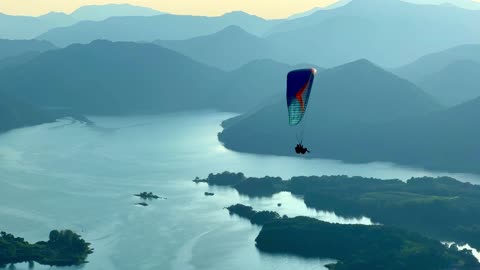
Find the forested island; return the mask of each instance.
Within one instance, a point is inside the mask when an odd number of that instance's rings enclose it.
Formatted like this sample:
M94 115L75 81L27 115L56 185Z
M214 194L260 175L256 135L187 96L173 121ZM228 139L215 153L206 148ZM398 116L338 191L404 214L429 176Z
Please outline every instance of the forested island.
M226 172L219 174L210 174L206 179L200 180L211 185L226 184L236 189L239 193L249 196L271 196L276 193L284 191L303 197L306 205L317 210L332 211L339 215L347 217L369 217L373 222L417 232L440 241L449 241L459 243L468 243L475 248L480 248L480 207L480 186L461 182L455 179L447 177L433 178L427 177L410 179L405 182L398 180L384 180L371 178L340 176L326 176L294 177L289 180L283 180L277 177L249 178L240 173L233 173Z
M3 232L0 233L0 268L4 267L8 264L12 264L24 262L36 262L43 265L58 266L67 266L80 265L86 263L87 256L93 252L93 250L88 243L77 234L70 230L54 230L50 232L48 241L41 241L34 244L30 244L22 238Z
M263 225L266 223L276 220L280 218L280 216L278 213L271 211L254 211L252 207L243 205L241 204L238 204L227 207L227 209L230 214L234 214L247 219L253 224L259 225Z
M154 194L151 192L142 192L138 194L134 194L134 196L139 197L142 199L146 200L149 199L147 200L158 199L166 199Z
M253 224L263 225L262 229L255 240L258 249L268 253L291 254L305 257L330 258L340 260L335 264L328 265L328 269L341 270L353 270L376 269L381 270L388 269L392 270L415 269L423 270L454 269L480 269L480 264L470 251L461 251L454 246L449 247L437 241L415 233L400 229L386 226L378 226L334 224L323 222L316 219L305 217L288 218L287 216L280 217L279 213L266 211L257 212L248 206L238 204L226 208L231 213L247 219Z

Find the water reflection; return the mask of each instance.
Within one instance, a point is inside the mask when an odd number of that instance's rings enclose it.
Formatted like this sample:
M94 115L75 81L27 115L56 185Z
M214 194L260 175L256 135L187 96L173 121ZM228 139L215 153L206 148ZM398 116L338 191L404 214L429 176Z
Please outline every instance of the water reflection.
M0 135L0 212L2 229L33 242L45 240L52 229L68 228L79 232L95 249L84 269L120 270L181 269L209 270L240 269L325 269L319 261L285 256L275 257L259 253L253 243L260 229L244 220L229 216L224 207L238 203L252 206L257 210L271 210L290 216L304 215L330 222L364 224L372 224L368 218L353 219L338 217L334 213L318 211L307 208L301 199L286 192L279 193L268 199L250 198L240 195L233 189L194 184L191 180L196 176L204 177L212 172L230 171L243 172L248 176L261 177L268 175L279 176L285 179L300 175L341 175L406 179L416 176L440 176L444 173L401 167L386 163L348 164L337 161L291 157L264 156L233 152L222 147L215 136L222 129L218 124L232 114L204 112L170 115L115 118L107 117L92 117L98 128L68 121L16 130ZM148 190L169 200L151 202L148 207L135 207L139 200L132 194ZM463 180L480 183L479 176L448 174ZM214 197L205 197L204 191L216 193ZM28 269L28 264L18 264L17 269ZM51 269L37 264L34 269Z
M480 262L480 252L476 249L470 246L468 243L463 245L457 245L456 243L452 242L443 242L449 247L453 246L451 245L456 245L459 250L467 250L471 251L474 257Z

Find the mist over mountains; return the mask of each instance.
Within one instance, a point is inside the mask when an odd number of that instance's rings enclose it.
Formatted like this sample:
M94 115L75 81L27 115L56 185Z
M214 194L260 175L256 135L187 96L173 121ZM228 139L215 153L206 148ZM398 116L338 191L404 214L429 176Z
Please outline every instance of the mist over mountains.
M241 12L233 12L217 17L210 17L175 15L163 15L147 17L116 17L98 22L82 22L72 26L53 29L37 37L49 41L58 46L66 46L73 43L88 43L96 39L107 39L115 41L128 41L183 40L205 36L201 42L205 45L210 41L212 45L218 37L216 33L231 25L235 25L265 40L260 42L269 44L269 57L281 62L292 64L307 62L316 63L321 66L331 67L362 58L366 58L384 67L397 67L409 63L426 54L465 44L480 43L480 29L475 26L480 24L480 11L462 9L454 6L438 5L419 5L396 0L375 1L371 0L354 0L334 8L320 9L307 16L301 16L295 19L267 20ZM177 44L180 50L185 50L185 42L171 43L173 48ZM192 39L189 43L201 41Z
M241 12L233 12L217 17L211 17L180 15L172 15L168 14L146 17L113 17L100 22L84 21L70 27L53 29L39 36L38 39L47 40L59 46L66 46L75 43L88 43L97 39L106 39L114 41L134 41L139 42L159 40L178 40L194 38L200 36L213 34L231 25L236 25L254 34L260 35L266 31L278 21L268 21L258 17Z
M28 53L37 52L43 52L49 50L57 48L52 44L48 42L44 41L32 40L6 40L0 39L0 60L5 58L12 57Z
M268 41L264 39L249 33L237 26L229 26L211 35L198 37L185 40L156 41L155 43L179 52L194 59L213 66L226 70L231 70L237 68L254 60L263 59L271 59L271 46Z
M278 60L288 62L308 59L323 66L334 66L361 58L366 58L384 67L393 67L408 63L426 54L459 45L479 42L479 29L472 26L478 24L480 19L479 11L471 11L449 6L417 5L396 0L375 1L371 0L354 0L346 5L339 8L328 10L320 10L309 16L283 22L271 29L266 38L277 45Z
M366 61L358 61L345 65L318 73L316 86L313 90L307 111L308 116L301 127L289 127L285 102L281 100L243 117L239 117L226 122L224 131L219 135L220 140L229 148L240 151L268 154L292 155L298 133L305 133L304 142L312 152L309 156L357 162L389 161L399 164L424 167L430 169L478 173L478 152L480 148L478 137L480 130L475 123L480 115L480 98L452 107L445 107L437 103L435 99L411 83L381 69ZM350 79L342 81L343 77Z
M140 7L127 4L108 4L106 5L99 5L85 6L81 7L70 14L66 14L61 12L52 12L38 17L24 16L17 16L0 13L0 38L7 39L32 39L54 28L71 26L80 21L100 21L111 17L122 16L149 16L158 15L164 13L148 8Z
M469 60L460 60L454 62L443 69L426 77L422 80L418 82L418 85L422 87L426 91L437 97L439 101L446 105L457 105L480 96L480 76L479 78L480 70L480 62L477 62Z
M96 41L86 45L73 45L67 48L44 53L25 64L3 70L0 75L4 88L12 94L35 105L43 107L67 107L82 113L99 114L113 114L139 112L160 112L183 108L199 109L206 107L207 96L211 96L210 86L215 85L217 70L193 61L188 58L155 45L147 44L123 43L113 43L109 41Z
M480 44L468 44L464 45L456 46L455 47L425 55L414 61L404 66L394 69L393 72L411 81L416 82L423 80L427 76L440 71L453 63L459 61L473 61L480 62Z
M446 105L456 105L480 96L480 91L478 75L480 60L480 45L472 44L456 47L424 56L414 62L393 70L392 71L400 76L413 82L435 97L442 103Z
M26 63L7 68L0 71L1 84L7 93L41 107L66 107L80 113L93 114L153 113L200 109L213 109L229 111L244 112L277 92L284 83L277 78L283 78L292 67L272 61L255 61L231 72L226 72L200 63L173 51L156 45L98 40L86 45L73 45L64 49L49 51L35 57Z

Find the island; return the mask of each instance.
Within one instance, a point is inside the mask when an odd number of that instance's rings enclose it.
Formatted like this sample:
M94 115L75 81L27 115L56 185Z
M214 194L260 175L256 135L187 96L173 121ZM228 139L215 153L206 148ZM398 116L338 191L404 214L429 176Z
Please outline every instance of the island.
M167 199L156 195L151 192L142 192L138 194L135 194L133 195L141 198L145 200L160 199Z
M28 262L32 264L36 262L43 265L56 266L72 266L87 263L86 257L94 251L89 244L77 234L70 230L54 230L50 232L48 242L41 241L34 244L30 244L22 238L14 236L5 232L0 232L0 268L4 267L8 264L12 264L24 262Z
M278 213L271 211L259 211L261 212L254 211L252 207L243 205L241 204L238 204L227 207L227 209L231 215L237 215L243 218L245 218L249 220L252 224L258 225L262 225L280 218L280 216Z
M210 185L219 186L229 186L233 187L238 190L241 194L246 195L253 197L267 197L271 196L276 193L283 188L284 181L279 177L271 177L267 176L262 178L257 178L251 177L247 178L243 173L233 173L226 171L221 173L215 174L211 173L204 179L197 178L192 181L199 183L206 183Z
M233 173L225 171L225 172L217 174L210 173L207 178L203 179L198 178L197 176L193 181L193 182L198 183L207 183L211 185L224 186L232 186L244 181L246 178L244 174L242 173Z
M255 241L258 249L263 252L278 254L288 254L311 258L332 258L338 260L338 263L327 265L330 270L362 270L366 269L375 270L382 270L387 269L391 270L416 269L428 270L449 269L480 269L480 264L475 258L470 251L460 250L455 246L446 245L416 233L409 232L405 230L386 226L375 225L371 226L363 225L355 225L335 224L323 222L316 219L305 217L288 218L287 216L280 217L279 213L266 211L257 212L248 206L239 204L227 207L230 213L248 219L253 224L264 225ZM258 221L258 217L264 218Z
M416 232L440 241L470 244L474 248L480 249L480 186L461 182L455 179L447 177L431 178L432 177L413 178L406 181L342 176L324 176L294 177L288 180L283 180L277 177L251 178L246 177L239 181L239 173L230 173L233 180L229 180L229 172L224 172L220 174L211 174L204 181L210 185L216 185L220 183L235 183L230 186L242 194L253 197L262 196L272 196L276 193L286 191L304 199L306 205L317 210L330 211L342 216L355 218L362 217L369 217L373 222Z
M214 196L214 193L209 192L205 192L204 195L207 196Z

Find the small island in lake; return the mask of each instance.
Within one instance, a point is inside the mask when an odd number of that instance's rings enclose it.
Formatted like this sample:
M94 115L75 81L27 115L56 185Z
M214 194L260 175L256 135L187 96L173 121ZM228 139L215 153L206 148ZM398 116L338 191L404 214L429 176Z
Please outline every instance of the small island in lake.
M92 253L94 249L90 248L90 244L85 241L77 234L70 230L52 230L49 235L49 239L47 242L41 241L34 244L30 244L23 239L4 232L0 232L0 267L6 267L7 264L12 264L26 262L36 262L43 265L58 266L72 266L87 263L86 259L88 255Z
M156 195L151 192L142 192L138 194L135 194L133 195L141 198L145 200L150 199L148 200L155 199L165 199L167 198L160 197Z
M446 242L466 243L475 248L480 249L480 203L480 186L462 182L449 177L430 178L432 177L412 178L405 182L397 179L385 180L371 178L340 176L326 176L294 177L289 180L283 180L277 177L252 178L246 177L241 173L234 173L224 172L220 174L211 174L203 181L211 185L229 185L241 194L253 197L263 196L267 197L283 191L289 192L304 199L306 205L317 210L330 211L345 217L369 217L373 222L396 227L416 232L435 239Z
M340 261L335 264L328 265L328 269L341 270L382 270L386 269L393 270L416 269L427 270L450 269L480 269L480 264L470 251L460 251L454 246L449 247L437 241L424 236L401 229L385 226L378 226L333 224L306 217L289 218L286 216L280 217L279 213L266 211L258 212L247 206L239 204L227 208L231 214L235 214L247 219L253 224L264 224L255 241L258 249L264 252L278 254L288 254L311 258L332 258Z

